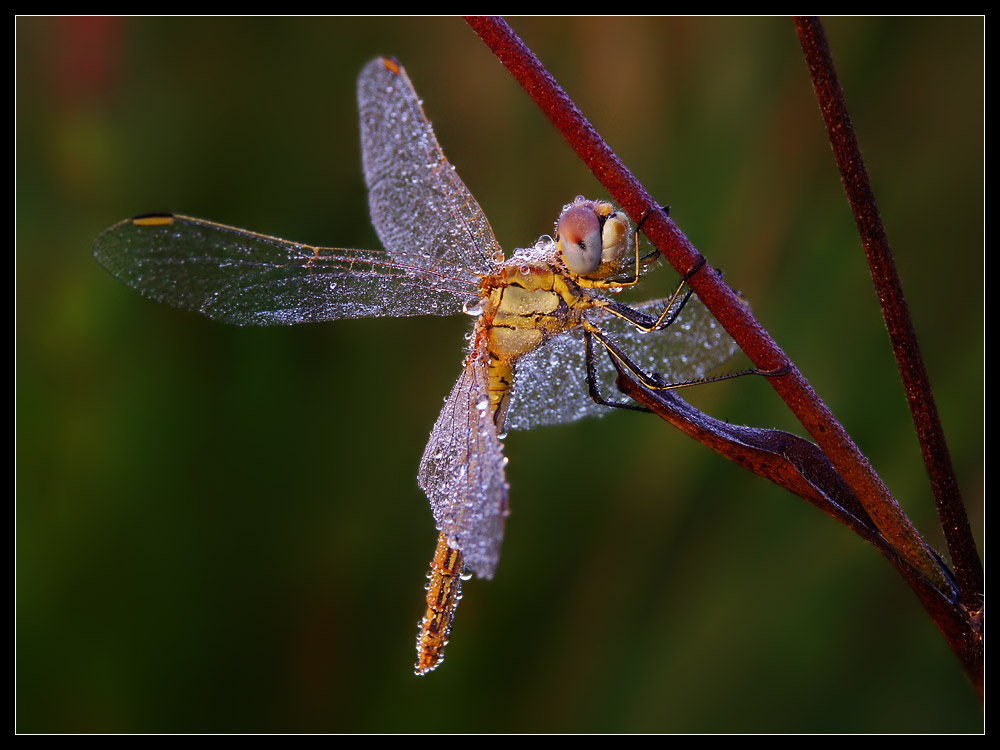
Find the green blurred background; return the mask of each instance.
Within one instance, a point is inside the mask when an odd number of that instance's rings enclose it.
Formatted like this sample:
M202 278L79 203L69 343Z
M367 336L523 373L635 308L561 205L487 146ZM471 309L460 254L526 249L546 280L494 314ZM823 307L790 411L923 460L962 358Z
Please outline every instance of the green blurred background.
M311 243L375 248L360 167L354 78L368 58L389 53L405 64L443 145L508 249L550 231L559 207L579 193L602 196L601 188L474 34L458 19L18 19L16 23L16 720L18 731L189 732L979 731L982 720L976 697L949 649L901 578L875 550L801 500L733 466L654 418L627 413L508 436L511 515L496 580L468 583L444 666L425 679L412 676L413 646L435 531L414 476L428 433L461 365L467 317L352 321L283 329L235 329L149 302L109 277L89 256L92 239L114 221L148 211L176 211ZM518 31L622 158L755 311L848 429L928 540L943 552L933 504L867 270L793 29L787 19L513 19ZM983 19L833 19L826 26L918 331L964 496L981 540L984 448ZM764 381L748 378L685 392L694 403L729 421L801 431ZM666 269L646 280L647 295L663 295L674 281Z

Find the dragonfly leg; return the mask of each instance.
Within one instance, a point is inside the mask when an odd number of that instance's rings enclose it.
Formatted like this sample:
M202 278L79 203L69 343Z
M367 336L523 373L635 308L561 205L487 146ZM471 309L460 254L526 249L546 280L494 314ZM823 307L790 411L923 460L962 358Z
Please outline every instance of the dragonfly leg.
M584 333L588 389L591 397L595 403L612 408L618 408L646 412L651 412L648 408L634 403L611 401L606 399L601 395L597 377L596 365L591 332L585 328Z
M601 306L608 312L627 321L638 330L646 333L666 329L673 323L684 308L693 294L693 290L686 286L687 280L705 261L702 257L701 263L686 274L663 308L662 312L655 318L628 306L613 300L605 300Z
M769 370L765 370L755 369L747 372L747 374L756 374L765 377L780 377L789 374L792 369L791 363L787 363L780 367Z
M699 255L697 260L682 277L676 289L668 301L660 315L649 330L662 330L669 327L673 323L692 295L693 291L690 287L684 292L689 280L706 262L704 256ZM680 303L672 313L670 311L675 302L683 292L684 296Z
M683 276L681 282L682 287L705 263L705 258L699 254L698 260L693 264ZM636 226L635 233L635 243L638 251L639 238L638 236L643 224L656 209L651 208L644 212ZM663 205L658 208L669 218L670 205Z
M665 216L669 218L670 205L662 205L657 207L655 206L648 209L642 215L637 223L634 233L634 242L636 249L637 262L636 277L638 277L639 242L639 234L642 226L652 213L658 210L663 212ZM653 253L659 254L659 252L654 246Z
M615 342L592 324L584 322L585 341L589 341L586 334L592 335L603 345L614 363L618 363L642 386L652 391L674 390L691 386L724 381L749 375L760 375L766 377L779 377L787 374L792 370L789 364L772 370L761 370L754 368L709 377L677 382L667 382L660 373L647 373L630 359ZM591 373L593 359L591 353L588 353L588 381L596 384L596 370Z
M655 206L648 209L642 215L637 223L635 231L636 237L636 242L638 242L638 234L642 226L652 213L658 210L663 212L669 218L670 209L670 205L662 205L660 206Z

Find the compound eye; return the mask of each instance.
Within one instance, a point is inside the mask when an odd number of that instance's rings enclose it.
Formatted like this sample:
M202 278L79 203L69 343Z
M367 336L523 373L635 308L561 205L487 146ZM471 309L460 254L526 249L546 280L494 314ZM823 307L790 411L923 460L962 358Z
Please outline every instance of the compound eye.
M602 244L602 237L600 221L592 208L580 205L575 205L566 209L560 217L557 228L557 242L565 264L569 271L577 275L586 275L596 270L601 262Z
M622 211L615 211L609 215L604 224L602 235L602 262L609 264L614 267L619 266L627 255L629 251L631 242L631 231L627 216Z

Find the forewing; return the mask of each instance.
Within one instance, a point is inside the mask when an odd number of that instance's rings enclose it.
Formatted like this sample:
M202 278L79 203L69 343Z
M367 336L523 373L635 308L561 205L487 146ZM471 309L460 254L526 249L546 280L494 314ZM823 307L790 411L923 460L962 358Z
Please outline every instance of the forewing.
M667 383L680 383L705 378L727 362L738 350L738 346L696 297L691 297L672 324L664 330L645 333L624 320L599 308L592 308L586 315L587 319L614 340L628 357L646 373L660 373ZM589 393L582 328L575 328L518 360L508 419L509 429L526 429L544 425L570 422L585 416L595 416L607 413L610 409L593 401ZM594 339L593 344L599 391L605 399L618 400L622 398L615 385L617 373L602 345ZM653 317L658 316L668 301L664 299L649 301L633 307Z
M383 245L396 261L437 270L456 267L480 274L490 274L496 270L497 259L502 253L484 213L444 155L407 74L394 60L379 57L363 68L358 85L363 163L372 221Z
M427 270L395 262L383 252L313 247L184 216L162 215L125 220L102 233L93 244L95 258L117 278L151 299L237 325L277 325L373 316L401 316L423 314L452 314L461 310L464 302L478 298L478 280L468 274L448 273L447 269Z
M507 509L507 486L505 480L503 448L494 425L489 404L487 370L483 351L473 351L466 361L461 375L447 398L433 429L419 468L418 483L428 498L438 529L447 535L449 546L463 552L466 566L482 578L491 578L497 565Z

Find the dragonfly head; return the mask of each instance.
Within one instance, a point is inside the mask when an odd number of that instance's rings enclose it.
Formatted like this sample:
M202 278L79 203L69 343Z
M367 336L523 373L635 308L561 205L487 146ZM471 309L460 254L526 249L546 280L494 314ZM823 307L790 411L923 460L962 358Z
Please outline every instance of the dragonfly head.
M607 201L592 201L578 195L574 202L564 207L556 226L556 240L561 260L571 273L593 279L602 279L619 275L628 268L632 259L632 230L627 216Z

